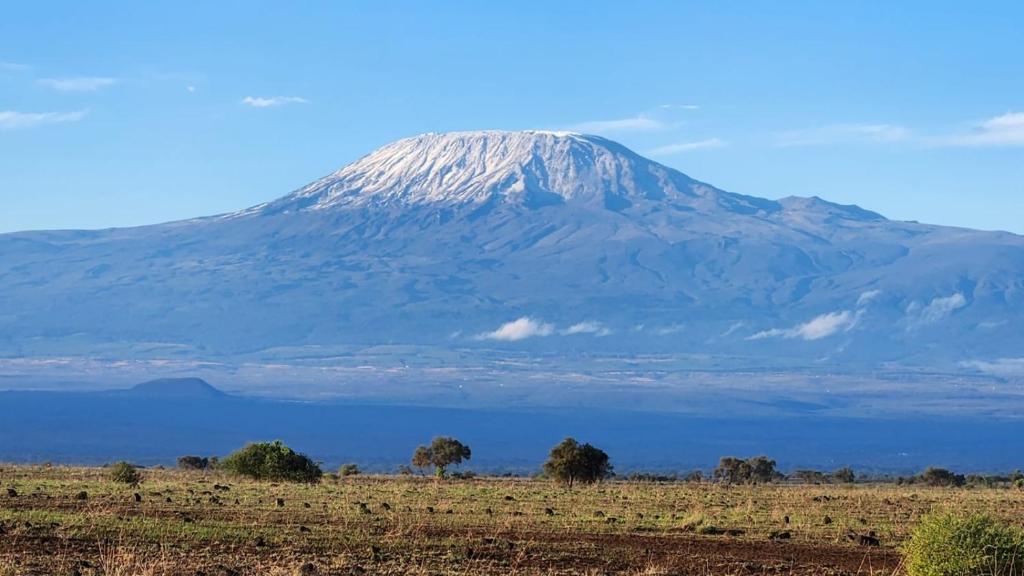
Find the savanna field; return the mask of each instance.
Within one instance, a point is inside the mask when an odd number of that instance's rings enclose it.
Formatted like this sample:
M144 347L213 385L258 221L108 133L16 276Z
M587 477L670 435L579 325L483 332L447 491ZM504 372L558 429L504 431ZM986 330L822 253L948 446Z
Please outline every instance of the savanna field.
M114 482L105 468L3 466L0 470L0 575L61 575L408 574L842 574L887 575L907 572L901 549L921 517L935 512L986 513L1004 525L1019 526L1024 522L1024 493L1016 488L948 488L887 484L783 484L732 486L710 483L612 481L570 488L548 480L517 478L436 479L413 476L374 476L326 477L318 484L259 482L211 471L146 469L138 486Z

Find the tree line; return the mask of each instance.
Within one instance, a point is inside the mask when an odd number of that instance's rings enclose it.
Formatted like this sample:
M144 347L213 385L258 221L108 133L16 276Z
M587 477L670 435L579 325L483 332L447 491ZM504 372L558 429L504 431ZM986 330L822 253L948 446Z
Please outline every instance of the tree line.
M324 473L320 465L305 454L297 452L279 441L251 443L222 459L214 457L183 456L178 459L178 468L190 470L217 470L258 480L315 483L320 481ZM852 484L859 479L851 468L845 467L829 472L813 470L796 470L787 475L778 470L776 462L766 456L743 458L728 456L722 458L710 477L706 478L699 470L682 477L650 474L634 473L624 478L635 481L674 481L701 482L708 480L725 485L749 485L788 481L810 484ZM542 475L570 487L579 484L591 484L614 477L614 468L607 453L588 443L581 443L570 437L552 447L542 467ZM437 479L474 477L471 472L451 472L451 468L472 459L472 448L457 439L442 435L415 449L408 465L399 467L399 474L413 474L414 467L424 474L432 472ZM1024 472L1001 476L962 475L943 468L931 467L918 475L884 479L899 484L919 484L950 487L1013 485L1024 490ZM138 483L141 477L132 465L120 461L112 469L112 478L118 482ZM362 473L357 465L350 463L340 467L337 474L340 478Z

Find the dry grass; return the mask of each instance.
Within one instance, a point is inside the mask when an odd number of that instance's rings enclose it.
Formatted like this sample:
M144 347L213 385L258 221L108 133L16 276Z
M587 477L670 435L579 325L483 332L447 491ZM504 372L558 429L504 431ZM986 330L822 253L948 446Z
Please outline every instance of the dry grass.
M111 483L102 469L49 467L7 467L0 469L0 574L162 575L169 574L638 574L811 573L891 574L898 562L897 549L921 515L938 510L983 511L1016 525L1024 521L1024 494L1012 489L943 489L886 485L725 487L707 484L609 483L570 491L545 481L522 479L486 479L440 482L431 479L361 476L326 481L316 486L248 482L209 473L147 470L139 488ZM847 539L850 533L865 534L871 531L881 540L882 547L869 549ZM769 538L781 532L789 533L785 542ZM17 490L18 497L5 496L8 486Z

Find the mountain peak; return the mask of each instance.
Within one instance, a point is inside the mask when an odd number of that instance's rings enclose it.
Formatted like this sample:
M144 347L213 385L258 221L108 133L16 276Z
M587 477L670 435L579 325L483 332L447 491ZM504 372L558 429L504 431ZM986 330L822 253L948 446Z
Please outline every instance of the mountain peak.
M428 133L400 140L384 146L351 164L277 201L256 208L258 212L271 213L344 207L401 206L441 204L451 207L479 205L495 201L533 208L566 203L596 206L619 210L643 200L684 199L691 203L720 192L672 169L642 157L624 146L601 137L570 132L489 130L468 132Z

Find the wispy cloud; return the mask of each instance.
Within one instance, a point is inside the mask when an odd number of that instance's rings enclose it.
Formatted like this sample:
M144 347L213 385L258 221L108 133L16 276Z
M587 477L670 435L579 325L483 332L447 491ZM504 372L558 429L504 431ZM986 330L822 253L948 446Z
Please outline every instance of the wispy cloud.
M716 137L700 140L675 143L653 148L647 152L652 155L670 155L688 152L696 150L719 148L726 146L727 142Z
M679 333L685 328L682 324L672 324L670 325L656 327L651 330L654 335L658 336L666 336Z
M576 124L569 128L574 131L589 133L632 132L646 132L662 130L668 128L669 124L657 119L642 115L632 117L617 119L588 121Z
M59 91L70 92L79 92L96 91L114 84L118 82L115 78L102 77L70 77L66 78L47 78L36 80L39 84Z
M605 326L601 322L593 321L585 321L573 325L561 332L564 335L591 334L595 336L602 337L608 336L613 333L611 329Z
M966 306L968 302L962 293L958 292L949 296L943 297L936 297L921 309L914 323L915 326L933 324L946 318L957 310Z
M971 130L961 133L935 138L929 141L930 144L938 146L967 147L1008 146L1019 146L1024 145L1024 112L1011 112L976 123Z
M292 104L304 104L309 102L305 98L297 96L283 96L263 97L247 96L240 103L257 108L264 108L277 107Z
M755 340L778 337L790 339L798 338L808 341L819 340L851 329L856 326L860 316L848 310L843 310L820 315L805 323L786 329L777 328L763 331L746 338L750 340Z
M5 61L0 61L0 70L11 72L22 72L30 70L31 66L23 64L13 62Z
M873 289L861 293L858 298L857 303L857 307L862 307L872 302L879 297L882 293L882 291L878 289Z
M694 111L700 109L700 106L695 104L662 104L657 107L662 110L685 110Z
M857 143L897 142L909 139L913 133L907 128L902 126L890 124L864 124L848 123L846 124L835 124L811 128L781 132L776 134L774 140L775 145L779 147L814 146Z
M0 111L0 129L14 129L29 128L43 125L76 122L80 120L86 116L87 111L83 110L82 111L64 112L42 112L38 113L30 112L6 111Z
M513 321L503 324L497 329L491 332L482 333L477 336L477 339L481 339L503 341L517 341L533 337L542 337L551 335L554 331L554 325L525 316Z
M961 365L969 368L973 368L986 373L1005 377L1024 376L1024 357L1020 358L1003 358L995 360L974 360L961 362Z

